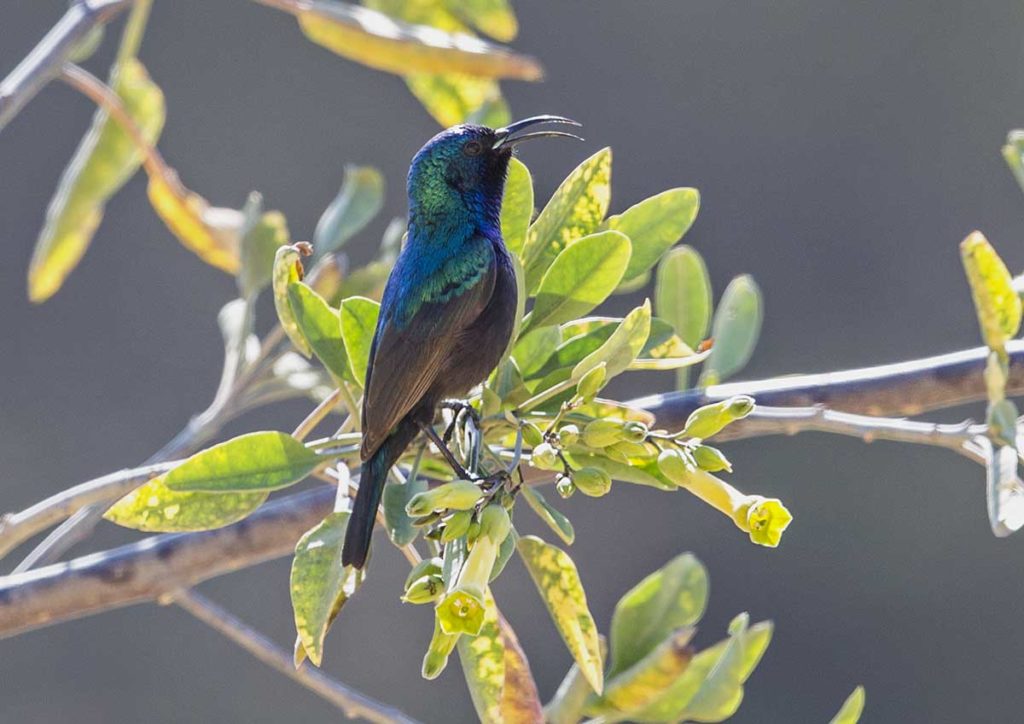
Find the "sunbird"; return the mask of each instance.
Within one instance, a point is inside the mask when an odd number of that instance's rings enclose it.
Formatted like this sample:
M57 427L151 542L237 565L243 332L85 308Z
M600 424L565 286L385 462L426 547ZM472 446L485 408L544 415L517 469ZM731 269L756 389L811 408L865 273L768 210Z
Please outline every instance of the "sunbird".
M542 114L496 129L470 124L454 126L434 136L413 158L407 178L408 236L385 286L364 385L360 483L347 528L342 557L343 565L362 568L366 562L377 510L389 470L421 431L435 444L459 476L466 473L433 429L438 404L466 393L486 378L500 360L509 343L517 310L517 286L512 258L502 239L500 217L506 176L514 148L524 141L546 137L580 137L556 130L523 131L539 124L581 125L571 119Z

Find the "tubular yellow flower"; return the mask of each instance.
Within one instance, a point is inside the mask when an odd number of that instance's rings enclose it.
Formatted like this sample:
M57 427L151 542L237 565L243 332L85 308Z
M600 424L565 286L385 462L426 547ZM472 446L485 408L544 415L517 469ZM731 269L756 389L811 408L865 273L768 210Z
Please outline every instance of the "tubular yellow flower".
M688 476L686 484L681 486L730 518L740 529L749 534L751 542L768 547L777 547L784 531L792 521L792 515L778 499L754 495L745 495L724 481L705 471L697 469Z

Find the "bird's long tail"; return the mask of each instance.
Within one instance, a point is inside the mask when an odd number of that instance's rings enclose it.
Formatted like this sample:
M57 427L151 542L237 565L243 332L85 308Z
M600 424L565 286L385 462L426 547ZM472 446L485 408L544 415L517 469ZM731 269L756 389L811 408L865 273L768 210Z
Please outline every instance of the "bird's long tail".
M362 466L358 491L347 527L342 556L342 565L363 568L367 558L376 516L389 470L415 438L419 429L416 423L408 417L400 422L391 434Z

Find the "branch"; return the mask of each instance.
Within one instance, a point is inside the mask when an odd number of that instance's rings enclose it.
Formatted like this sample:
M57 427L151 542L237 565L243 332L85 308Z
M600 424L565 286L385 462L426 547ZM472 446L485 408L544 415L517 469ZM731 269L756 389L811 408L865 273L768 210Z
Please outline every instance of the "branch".
M4 128L45 85L60 74L62 67L78 45L93 28L106 23L133 4L133 0L79 0L72 4L61 19L22 61L0 84L0 131Z

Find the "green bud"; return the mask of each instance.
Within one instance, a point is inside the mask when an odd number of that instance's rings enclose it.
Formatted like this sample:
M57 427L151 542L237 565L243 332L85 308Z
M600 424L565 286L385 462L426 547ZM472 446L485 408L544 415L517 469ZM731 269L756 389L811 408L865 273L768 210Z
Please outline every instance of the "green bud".
M556 490L562 499L569 499L576 491L576 487L571 477L561 474L557 476L555 484Z
M719 402L701 407L691 413L684 428L679 435L689 437L705 439L716 434L733 421L746 417L755 407L754 399L745 395L738 395Z
M607 376L607 372L606 363L602 362L601 364L587 372L580 380L577 386L577 394L582 398L584 402L589 402L598 394L605 384Z
M664 449L658 457L658 468L668 479L677 485L687 485L691 474L696 471L696 465L690 456L677 449Z
M723 471L732 472L732 467L729 461L720 450L714 447L706 445L698 445L693 450L693 457L694 461L699 468L707 472L714 472Z
M561 469L560 461L555 450L551 444L544 442L534 447L531 456L531 465L539 469L555 471Z
M440 557L422 559L417 565L413 567L406 579L403 587L407 589L411 586L413 582L424 576L439 575L441 574L443 562Z
M560 428L558 435L559 444L564 448L575 444L579 438L579 428L573 424L569 424Z
M625 441L636 443L641 443L645 441L649 431L647 425L638 421L627 421L624 428L626 434Z
M492 504L485 507L480 515L481 535L485 536L491 540L494 544L499 545L503 542L510 532L511 526L511 521L508 513L502 505L496 505Z
M403 602L413 604L425 604L433 602L443 593L443 582L440 574L423 576L417 579L410 585L406 589L402 599Z
M472 543L478 539L481 529L480 521L475 517L471 522L466 534L467 542Z
M457 480L415 495L406 505L406 512L412 516L423 516L428 514L432 511L451 510L469 510L483 497L483 493L475 483L463 480Z
M643 444L624 440L616 443L605 450L606 455L610 449L610 451L622 453L627 459L638 459L643 460L653 458L656 451Z
M596 449L602 449L626 438L626 434L622 422L611 420L593 420L586 425L583 431L582 440L586 446Z
M535 447L538 446L544 442L543 434L537 425L528 422L523 425L523 438L525 443L531 447Z
M462 510L454 513L446 519L444 528L440 540L446 543L461 537L467 533L472 522L473 516L473 512L468 510Z
M441 627L439 618L435 617L434 632L422 665L422 677L429 680L434 679L442 673L446 666L450 655L457 643L459 635L445 633Z
M600 497L606 495L611 489L612 481L608 473L601 469L594 467L585 467L573 472L573 481L576 488L586 495L593 497Z

